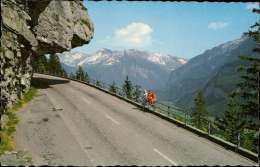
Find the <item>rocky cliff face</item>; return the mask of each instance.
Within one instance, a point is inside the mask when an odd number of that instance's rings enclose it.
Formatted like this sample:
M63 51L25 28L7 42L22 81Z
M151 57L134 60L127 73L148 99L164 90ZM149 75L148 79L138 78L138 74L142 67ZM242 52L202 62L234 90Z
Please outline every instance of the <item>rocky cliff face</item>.
M66 1L46 0L42 1L30 0L3 0L1 6L1 44L0 67L0 86L1 90L0 99L0 116L1 116L5 108L15 102L29 89L31 78L33 71L31 63L36 56L51 53L57 53L69 50L74 47L88 43L92 39L94 31L93 25L87 13L87 9L83 5L82 1L78 0L72 1Z

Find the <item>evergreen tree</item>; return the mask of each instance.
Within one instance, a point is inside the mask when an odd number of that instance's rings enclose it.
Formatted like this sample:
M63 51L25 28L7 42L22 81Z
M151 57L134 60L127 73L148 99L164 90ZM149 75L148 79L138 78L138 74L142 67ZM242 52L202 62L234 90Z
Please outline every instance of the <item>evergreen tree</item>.
M256 44L256 48L253 49L254 54L247 56L246 55L240 56L241 60L245 61L247 65L241 65L240 69L238 70L242 73L241 77L241 81L238 85L239 89L236 93L241 99L241 107L242 109L247 122L247 128L259 131L259 123L260 115L259 117L260 109L260 98L259 100L260 92L260 22L258 21L255 25L251 26L251 31L250 29L248 33L244 33L247 35L251 38L255 40ZM260 9L254 9L253 11L259 14Z
M112 85L110 85L109 91L116 94L117 92L117 90L116 83L113 81Z
M68 76L66 71L62 68L62 75L61 73L62 76L67 78Z
M124 80L123 90L124 94L128 99L132 99L132 91L133 87L132 89L132 83L129 79L127 75L126 78L125 82Z
M216 120L216 124L219 130L220 129L223 133L224 137L229 141L236 144L238 143L238 137L239 133L241 136L245 125L245 122L241 114L242 113L241 110L240 106L239 106L237 101L235 101L234 97L231 96L226 110L224 114L224 117L220 119L221 118L217 118Z
M201 91L199 91L195 99L194 98L194 103L195 103L191 114L192 122L196 127L200 129L204 129L207 126L208 114L207 108L205 103L203 95Z
M89 76L87 72L85 72L84 79L85 82L89 83L90 81L90 80Z
M257 132L254 130L246 129L246 127L241 135L241 146L249 150L257 153L257 149L259 148L258 138L259 133L255 133Z
M61 75L63 71L63 69L60 63L59 58L56 54L51 54L49 58L48 64L49 70L50 73L53 74L57 75Z
M133 99L137 102L141 101L140 100L141 92L141 86L137 85L135 85L133 95Z
M82 67L80 66L79 66L76 72L76 79L78 80L85 81L85 74L83 73L85 73Z
M96 86L99 87L101 87L101 84L99 80L96 81Z
M47 59L45 55L43 55L35 57L33 62L32 64L33 68L36 72L43 73L47 72L48 70L48 63Z
M258 151L258 160L260 156L259 151L259 130L260 122L259 124L260 116L260 21L258 20L245 35L247 35L251 38L256 42L256 47L252 50L254 53L250 55L243 55L239 57L244 63L240 67L238 71L241 72L241 81L238 85L238 90L234 94L238 97L240 101L239 101L243 116L246 122L246 131L250 131L254 133L253 137L254 141L252 141L252 136L249 140L248 135L244 137L248 138L243 143L252 143L256 147L252 149ZM260 8L256 9L253 9L253 12L260 14Z
M75 74L71 72L69 75L69 78L74 79L75 79Z

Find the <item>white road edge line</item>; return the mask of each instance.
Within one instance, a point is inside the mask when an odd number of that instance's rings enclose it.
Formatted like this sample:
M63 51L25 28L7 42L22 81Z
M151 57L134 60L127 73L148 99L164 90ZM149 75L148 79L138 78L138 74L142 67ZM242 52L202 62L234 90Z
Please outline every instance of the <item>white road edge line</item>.
M168 161L175 166L178 166L177 163L176 163L165 155L159 151L155 148L152 150L154 151L160 155L162 157Z
M111 117L109 115L105 114L106 118L110 119L111 121L118 125L120 125L120 123L119 122L115 120Z

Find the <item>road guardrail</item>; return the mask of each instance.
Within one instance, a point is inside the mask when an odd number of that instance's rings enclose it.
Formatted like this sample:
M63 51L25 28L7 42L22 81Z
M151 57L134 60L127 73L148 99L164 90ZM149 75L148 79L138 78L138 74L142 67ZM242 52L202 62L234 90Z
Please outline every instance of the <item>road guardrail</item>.
M237 138L238 143L232 143L220 137L220 133L213 120L208 119L204 119L204 122L207 126L202 129L196 128L192 123L191 119L191 115L189 111L175 106L170 106L163 103L158 102L152 106L144 105L141 98L136 101L132 99L128 99L124 93L123 89L119 87L116 87L116 92L111 92L110 87L111 85L91 78L88 82L75 79L64 76L56 75L48 73L38 73L41 74L48 75L63 78L82 83L95 88L116 97L121 99L138 107L143 111L151 113L161 118L171 122L192 132L200 136L208 139L213 142L218 144L226 148L242 155L258 163L258 155L250 150L241 147L240 140L240 133Z

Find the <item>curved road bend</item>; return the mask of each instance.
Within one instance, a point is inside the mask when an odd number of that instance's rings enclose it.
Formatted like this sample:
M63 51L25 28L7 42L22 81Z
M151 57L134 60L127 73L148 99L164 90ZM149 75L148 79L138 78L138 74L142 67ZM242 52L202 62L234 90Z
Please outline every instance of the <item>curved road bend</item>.
M247 166L256 165L256 163L233 152L229 151L214 143L198 136L186 130L155 116L155 115L139 111L136 107L126 102L96 89L80 83L59 78L38 74L34 74L34 82L39 90L38 96L32 101L18 114L20 120L17 128L16 141L17 149L26 150L32 158L35 165L41 165L45 164L54 165L142 165L227 165L243 165Z

